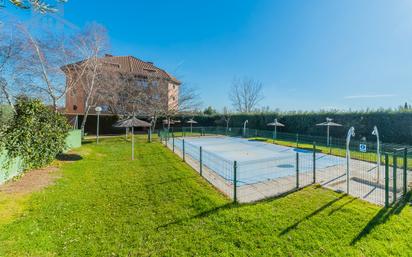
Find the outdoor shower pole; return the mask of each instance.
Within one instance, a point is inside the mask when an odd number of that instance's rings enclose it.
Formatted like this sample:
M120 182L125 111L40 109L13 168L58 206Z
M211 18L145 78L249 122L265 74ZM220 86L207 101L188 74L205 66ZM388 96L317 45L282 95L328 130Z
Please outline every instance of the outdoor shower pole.
M374 128L372 132L372 135L375 135L377 139L377 183L379 183L380 177L380 162L381 164L380 155L380 146L379 133L377 127L378 126L374 126Z
M247 119L244 123L243 128L243 132L245 138L246 136L246 125L248 122L248 121Z
M350 148L349 150L350 143L350 139L355 136L355 128L353 127L351 127L348 132L347 134L346 143L346 167L347 185L347 194L349 194L350 184Z

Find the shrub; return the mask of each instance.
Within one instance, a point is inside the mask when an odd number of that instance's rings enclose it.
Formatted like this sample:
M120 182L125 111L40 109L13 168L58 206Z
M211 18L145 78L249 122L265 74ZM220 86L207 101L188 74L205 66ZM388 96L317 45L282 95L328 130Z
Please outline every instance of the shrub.
M1 139L2 145L8 152L9 157L13 158L20 156L23 160L25 164L25 168L37 168L48 164L60 153L65 149L65 141L70 127L65 117L60 114L56 113L51 109L46 106L38 99L31 99L24 97L19 97L15 103L16 113L13 118L3 130Z

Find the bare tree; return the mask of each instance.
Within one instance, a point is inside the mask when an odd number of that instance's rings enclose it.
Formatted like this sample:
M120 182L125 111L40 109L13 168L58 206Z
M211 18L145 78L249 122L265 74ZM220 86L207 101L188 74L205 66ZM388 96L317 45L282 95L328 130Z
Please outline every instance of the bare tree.
M164 117L169 121L175 116L180 115L193 116L194 113L200 112L200 108L202 104L200 96L197 90L185 83L182 83L179 87L178 101L173 101L169 103L167 107L164 111L162 115ZM168 129L170 129L170 123L168 121Z
M168 83L166 80L160 79L156 77L148 77L147 80L143 80L143 84L140 85L142 89L138 98L135 99L138 104L139 113L151 119L152 129L154 129L157 123L158 117L165 117L170 110L168 95Z
M242 79L237 79L236 77L233 81L230 93L229 92L229 97L231 101L233 106L238 112L247 113L252 112L263 98L263 92L262 94L263 84L260 82L246 77Z
M45 102L50 102L56 112L57 111L59 102L79 81L86 70L87 66L78 62L81 58L79 52L74 48L75 42L73 38L54 32L44 31L41 37L35 37L24 25L19 27L27 39L25 51L25 57L20 63L20 70L23 75L20 79L24 85L25 89L31 93L40 97L44 98ZM69 63L74 63L69 66L64 66ZM66 74L70 78L66 81Z
M232 115L228 108L226 107L224 107L223 113L222 117L225 123L226 127L226 134L227 134L229 127L230 120Z
M77 83L74 90L79 91L84 95L84 114L81 126L82 132L84 130L91 107L96 106L104 96L104 87L106 76L104 76L105 72L104 64L100 58L108 49L108 39L107 30L101 25L94 23L87 25L84 31L76 36L74 41L77 50L81 55L83 60L78 64L86 68L80 79L79 83Z
M50 13L57 12L57 8L53 5L45 1L37 0L8 0L9 3L14 6L24 10L34 9L34 10L44 14L46 13ZM6 7L4 1L0 1L0 9ZM67 0L57 0L54 2L59 3L65 3L69 1Z
M114 71L103 74L105 83L104 83L102 91L102 98L104 98L104 104L108 106L108 111L114 114L121 116L131 116L138 113L143 113L142 109L144 98L146 86L143 85L142 78L140 78L135 74L123 72Z
M17 62L21 59L21 55L23 50L23 42L22 38L20 34L15 32L13 28L9 29L1 28L0 33L0 94L3 99L9 104L14 112L15 112L13 101L14 96L16 95L18 91L15 85L16 76L19 72L16 72L16 66Z
M145 76L133 74L121 74L112 76L113 80L105 82L108 88L105 92L104 101L109 104L112 112L122 116L140 115L151 119L153 130L156 125L159 118L162 117L169 121L175 116L181 113L190 114L200 106L199 96L196 90L184 84L179 86L179 94L178 99L171 100L174 96L169 95L169 81L158 76L150 75Z
M176 104L177 105L172 105L170 109L171 109L172 114L183 113L189 113L198 112L202 104L200 95L196 88L194 88L185 83L184 83L180 85L179 94L179 98Z

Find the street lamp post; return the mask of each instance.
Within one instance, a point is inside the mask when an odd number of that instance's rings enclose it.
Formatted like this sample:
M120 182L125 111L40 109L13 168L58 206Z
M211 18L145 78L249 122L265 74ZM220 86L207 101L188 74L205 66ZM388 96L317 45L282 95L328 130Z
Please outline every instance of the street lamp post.
M97 116L97 121L96 136L96 142L98 145L99 141L99 117L102 110L103 109L99 106L98 105L95 109Z

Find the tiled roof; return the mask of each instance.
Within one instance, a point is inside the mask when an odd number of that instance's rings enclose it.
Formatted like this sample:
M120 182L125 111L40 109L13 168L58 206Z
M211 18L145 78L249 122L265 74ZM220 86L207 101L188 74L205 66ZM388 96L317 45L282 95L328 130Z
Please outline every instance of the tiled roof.
M118 56L106 55L103 57L99 58L103 63L105 67L110 69L115 70L120 72L133 73L138 75L158 77L171 81L177 84L181 84L181 82L171 75L162 69L155 66L150 62L146 62L132 56Z

